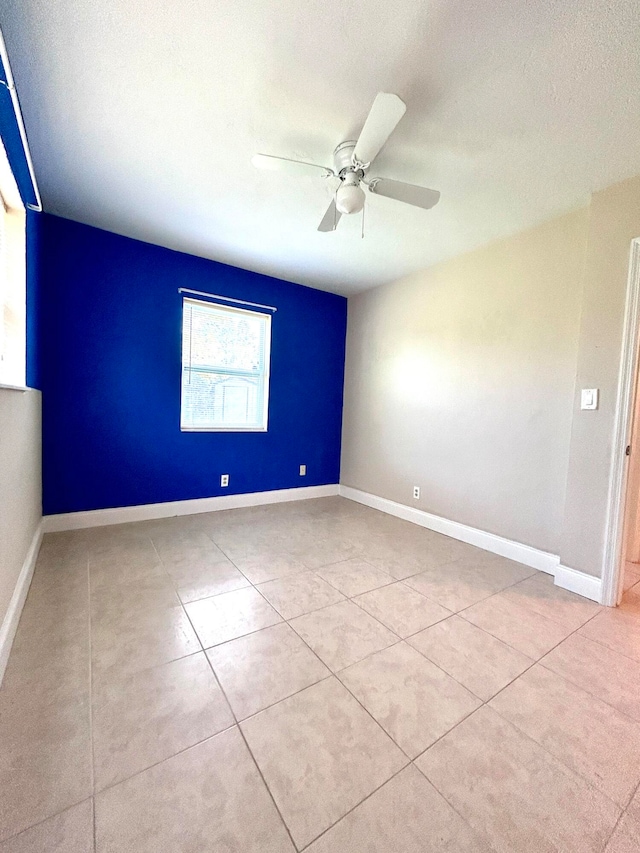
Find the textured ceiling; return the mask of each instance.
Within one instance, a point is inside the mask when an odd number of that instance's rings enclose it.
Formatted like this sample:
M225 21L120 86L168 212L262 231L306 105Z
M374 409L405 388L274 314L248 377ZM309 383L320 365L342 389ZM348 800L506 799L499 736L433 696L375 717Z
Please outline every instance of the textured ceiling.
M129 236L347 295L395 278L523 228L586 201L590 192L640 172L640 3L631 0L361 0L0 0L0 18L15 76L45 210ZM331 197L323 178L289 178L252 169L249 157L257 151L330 165L335 144L356 135L378 90L398 93L409 109L371 172L440 189L443 200L431 211L416 210L385 198L368 196L365 240L360 239L360 217L343 217L337 233L321 234L315 231Z

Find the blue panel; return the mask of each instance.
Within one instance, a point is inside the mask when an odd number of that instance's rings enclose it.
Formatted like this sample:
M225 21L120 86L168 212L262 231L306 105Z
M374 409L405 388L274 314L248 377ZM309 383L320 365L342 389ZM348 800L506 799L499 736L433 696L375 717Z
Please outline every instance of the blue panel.
M0 133L23 203L28 204L36 204L37 201L31 179L10 93L6 85L0 85ZM0 57L0 79L6 82L6 74Z
M41 278L40 259L40 230L41 214L28 210L26 220L26 352L26 383L30 388L42 389L40 370L40 283Z
M339 469L347 303L345 298L139 242L45 214L41 215L41 289L43 412L43 501L46 514L142 504L339 482ZM181 286L279 307L272 324L271 379L268 433L180 433L180 392ZM230 474L230 487L220 489L220 474ZM307 477L299 477L299 464L307 464Z

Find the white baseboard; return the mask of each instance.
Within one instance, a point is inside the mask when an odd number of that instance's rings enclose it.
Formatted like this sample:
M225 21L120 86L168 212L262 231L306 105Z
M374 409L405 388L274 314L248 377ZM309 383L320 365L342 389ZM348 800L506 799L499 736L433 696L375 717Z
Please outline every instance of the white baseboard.
M559 560L558 556L506 538L408 506L346 486L341 485L339 495L445 535L545 572L555 575Z
M344 497L435 531L555 576L555 585L597 602L602 603L602 583L601 579L559 564L559 556L451 520L349 487L341 485L339 493Z
M527 545L347 486L332 484L321 486L315 486L151 504L45 516L30 550L32 563L28 569L29 556L26 560L7 615L0 631L0 681L29 585L43 532L58 532L93 527L187 515L230 509L340 495L346 498L531 567L555 576L556 585L595 601L601 601L601 579L560 565L558 556ZM17 612L12 634L7 626L13 611ZM11 638L5 653L6 638L10 634Z
M339 495L339 485L331 484L242 494L228 495L197 499L77 512L44 516L43 521L43 532L59 532L78 529L210 512L224 510Z
M43 535L43 524L39 523L24 561L7 611L0 627L0 686L2 682L24 604L28 593Z
M559 565L556 571L555 580L555 584L562 588L602 604L602 579L565 566Z

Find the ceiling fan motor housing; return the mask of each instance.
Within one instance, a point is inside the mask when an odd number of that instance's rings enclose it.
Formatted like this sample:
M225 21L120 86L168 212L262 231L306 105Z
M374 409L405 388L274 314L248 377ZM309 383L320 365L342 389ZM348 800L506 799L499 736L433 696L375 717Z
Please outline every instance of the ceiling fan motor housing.
M339 175L345 170L349 170L353 169L352 160L353 155L356 145L356 141L351 140L340 143L334 151L334 171Z

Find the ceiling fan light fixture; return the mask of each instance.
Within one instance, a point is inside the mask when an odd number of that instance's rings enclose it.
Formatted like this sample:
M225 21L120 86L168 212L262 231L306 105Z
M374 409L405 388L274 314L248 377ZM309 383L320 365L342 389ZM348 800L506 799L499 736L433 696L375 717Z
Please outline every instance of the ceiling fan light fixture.
M361 211L365 202L365 194L358 184L344 182L338 189L336 193L336 206L338 211L343 214L353 214Z

